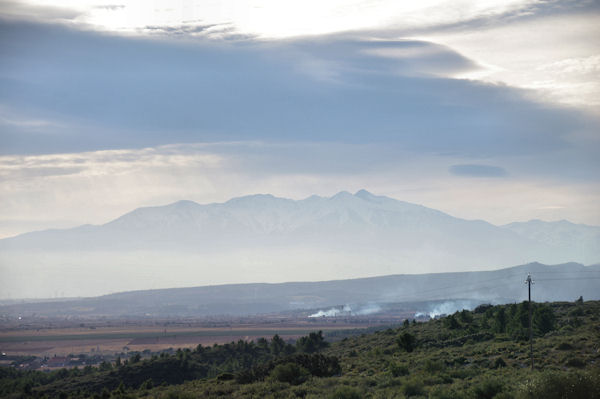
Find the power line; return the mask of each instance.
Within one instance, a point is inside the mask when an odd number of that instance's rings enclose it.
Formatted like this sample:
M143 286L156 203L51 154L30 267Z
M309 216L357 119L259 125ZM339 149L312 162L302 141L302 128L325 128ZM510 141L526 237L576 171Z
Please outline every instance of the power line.
M563 278L559 278L551 279L553 278L547 279L539 279L536 281L555 281L574 280L596 280L600 279L600 276L596 277L583 277Z
M530 349L531 367L532 372L534 368L533 348L533 344L532 323L532 318L531 295L531 286L533 283L532 279L530 274L529 273L525 282L528 286L528 299L529 321L529 333Z
M412 294L408 294L395 297L393 299L397 301L407 299L414 299L425 294L434 293L439 294L428 298L433 300L438 299L444 299L442 295L452 295L496 288L500 286L510 286L515 282L510 278L513 277L522 276L522 273L515 273L507 275L483 280L479 280L468 282L458 285L454 285L418 291ZM536 279L536 281L554 281L577 280L596 280L600 279L600 276L588 276L590 277L552 278L546 278ZM485 285L485 284L498 281L501 280L507 280L493 285ZM477 287L471 289L475 284ZM546 272L550 274L554 272ZM557 274L563 272L556 272Z

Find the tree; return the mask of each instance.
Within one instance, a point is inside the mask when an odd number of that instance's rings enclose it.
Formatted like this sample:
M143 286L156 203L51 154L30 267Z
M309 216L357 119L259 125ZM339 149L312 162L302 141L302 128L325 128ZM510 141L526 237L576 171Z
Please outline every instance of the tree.
M470 311L464 309L459 313L459 317L461 321L468 324L472 322L473 321L473 317Z
M457 321L455 316L453 315L449 315L445 320L445 324L447 328L452 329L459 329L461 326L459 322Z
M271 341L270 347L271 353L277 356L283 353L286 345L284 340L277 334L275 335L274 335Z
M504 308L505 307L500 307L496 312L494 316L494 331L498 333L502 333L506 331L507 319L506 312Z
M412 352L416 346L416 337L408 332L403 332L397 339L397 343L401 349L405 350L407 352Z
M533 320L534 326L537 331L542 334L545 334L555 329L555 316L553 311L549 306L541 305L536 308L534 313Z
M319 350L328 346L328 343L324 339L322 332L321 330L317 333L312 332L307 336L301 337L296 343L297 349L302 352L309 353L313 353Z

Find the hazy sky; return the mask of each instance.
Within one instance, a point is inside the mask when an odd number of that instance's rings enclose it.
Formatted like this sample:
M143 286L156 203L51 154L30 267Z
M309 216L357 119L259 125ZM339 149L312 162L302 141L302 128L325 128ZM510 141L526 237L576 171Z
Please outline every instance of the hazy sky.
M232 0L198 1L0 1L0 238L42 228L105 222L139 206L164 204L185 198L203 203L259 192L294 198L361 189L428 206L468 219L484 219L497 224L536 218L600 225L600 3L596 1L420 1L372 0L330 1Z

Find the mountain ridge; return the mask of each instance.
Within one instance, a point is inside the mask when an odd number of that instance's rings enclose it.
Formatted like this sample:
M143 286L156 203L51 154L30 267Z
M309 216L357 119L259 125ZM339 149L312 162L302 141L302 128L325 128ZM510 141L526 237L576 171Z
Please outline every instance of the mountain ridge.
M520 225L535 224L555 225L564 224L571 226L578 226L593 229L600 229L600 226L589 225L582 223L575 223L565 219L553 221L547 221L539 219L532 219L525 221L517 221L499 225L496 225L483 219L462 219L438 210L421 205L391 198L386 196L376 195L364 189L361 189L353 194L347 191L341 191L329 197L314 195L298 200L275 196L267 193L259 193L236 197L223 202L214 202L202 204L192 200L183 199L162 205L158 205L139 207L104 223L98 224L84 224L70 228L52 228L27 232L13 236L0 239L0 242L32 234L51 232L57 232L106 226L133 215L154 210L176 209L187 208L191 207L197 209L205 207L224 206L230 204L234 204L258 198L263 198L278 201L284 201L288 203L304 203L317 200L336 200L344 197L349 198L359 198L365 201L373 202L381 204L384 201L392 201L396 203L437 213L452 218L469 222L482 222L496 227L505 228L509 228Z
M293 281L282 283L259 283L214 285L119 292L95 297L66 299L61 301L24 303L0 306L0 311L4 314L32 315L109 316L113 317L153 315L158 316L173 316L250 315L329 308L333 306L350 305L358 308L368 306L375 307L395 303L445 301L456 302L458 306L475 306L480 303L500 303L519 302L527 299L527 291L523 281L530 272L536 283L532 292L536 302L567 300L573 300L581 296L587 299L600 299L600 265L586 266L576 263L546 265L538 262L487 271L459 272L421 274L403 274L328 281Z
M355 194L341 192L331 197L311 196L301 200L280 198L267 194L238 197L222 203L200 204L187 200L179 201L163 206L138 208L102 225L85 225L70 229L33 232L0 241L0 268L5 278L0 284L0 292L7 292L6 297L51 296L58 286L69 286L68 295L77 296L84 294L107 292L105 286L120 291L145 288L188 285L191 280L196 285L219 283L245 283L255 281L280 282L287 280L325 280L407 273L486 270L502 264L523 264L534 261L549 264L572 262L590 264L600 262L600 228L553 222L514 224L507 226L496 226L485 221L461 219L434 209L359 190ZM16 287L26 287L28 291L18 291ZM35 277L26 279L25 272Z

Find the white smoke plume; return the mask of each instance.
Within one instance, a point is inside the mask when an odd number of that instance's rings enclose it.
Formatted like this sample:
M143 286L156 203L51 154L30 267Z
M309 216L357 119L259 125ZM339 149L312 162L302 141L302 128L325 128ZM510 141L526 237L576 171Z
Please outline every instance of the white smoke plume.
M317 312L308 316L309 318L324 317L351 316L355 316L366 315L376 313L381 311L381 307L376 304L368 304L354 309L349 305L345 305L342 307L334 307L327 310L320 310Z
M415 315L416 318L426 316L433 318L443 315L448 315L464 309L469 310L473 309L480 303L468 300L460 300L458 301L447 301L443 303L439 304L433 305L430 310L422 312L417 312Z

